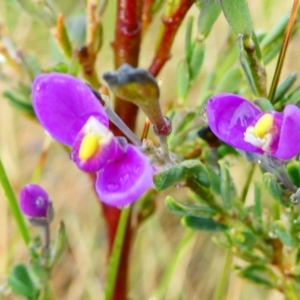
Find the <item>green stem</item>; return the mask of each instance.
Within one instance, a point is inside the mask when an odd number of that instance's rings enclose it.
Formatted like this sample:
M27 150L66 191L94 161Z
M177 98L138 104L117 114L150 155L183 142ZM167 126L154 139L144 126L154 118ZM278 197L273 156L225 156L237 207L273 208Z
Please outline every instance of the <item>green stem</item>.
M242 203L246 203L245 202L248 192L251 182L255 169L256 164L251 164L250 171L248 172L248 176L247 176L245 184L242 192L241 199Z
M0 178L1 184L5 193L11 211L14 217L22 237L26 245L28 245L30 238L28 230L22 214L19 208L19 206L15 195L11 185L9 181L3 165L1 159L0 160Z
M194 235L195 231L190 230L186 230L175 251L169 262L165 271L158 287L155 292L155 298L158 299L164 299L164 296L168 287L173 274L181 255L183 254L183 252L191 239Z
M233 255L231 251L227 251L227 252L224 265L222 274L215 291L214 298L212 299L217 300L221 300L227 297L224 297L225 293L226 295L226 288L229 278L231 270L231 266Z
M114 242L113 247L109 261L107 277L107 281L105 291L105 300L111 300L113 296L117 276L117 272L119 268L120 259L121 255L122 247L126 230L127 222L130 212L130 207L129 207L122 209L121 215L119 221L117 230Z

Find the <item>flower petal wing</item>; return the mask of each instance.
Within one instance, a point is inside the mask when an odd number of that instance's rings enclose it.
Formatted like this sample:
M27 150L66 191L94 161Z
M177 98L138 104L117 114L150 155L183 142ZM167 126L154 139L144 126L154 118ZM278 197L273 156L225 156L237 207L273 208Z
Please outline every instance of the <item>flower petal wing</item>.
M109 205L116 206L125 206L135 201L146 191L153 186L152 175L153 177L153 169L147 157L138 149L131 145L128 145L126 154L119 159L114 161L108 162L102 170L98 174L96 181L96 190L100 200Z
M246 151L259 153L263 153L262 150L252 145L244 140L244 134L249 126L252 126L262 113L256 106L247 100L237 95L223 93L225 94L219 94L214 96L209 99L206 106L206 110L209 126L215 135L224 142L236 148Z
M285 160L289 159L297 155L300 151L300 110L297 106L293 105L287 105L283 112L283 116L281 128L279 141L277 150L274 154L275 157Z
M50 73L37 76L33 84L32 95L34 109L38 119L46 131L58 141L67 145L72 145L77 134L89 118L91 116L93 116L106 126L108 126L108 118L102 105L87 85L74 77L66 74L56 73Z

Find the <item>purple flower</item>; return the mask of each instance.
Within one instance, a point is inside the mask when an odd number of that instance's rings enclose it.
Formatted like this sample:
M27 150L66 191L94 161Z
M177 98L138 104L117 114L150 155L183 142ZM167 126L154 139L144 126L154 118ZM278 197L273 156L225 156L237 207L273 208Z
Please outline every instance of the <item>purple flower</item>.
M282 113L274 111L263 112L256 106L247 100L237 95L231 94L220 94L212 97L207 101L206 109L209 126L216 136L226 143L234 147L245 151L263 154L265 153L282 160L287 160L297 155L300 151L300 109L294 105L287 105Z
M33 106L40 123L49 134L58 141L72 147L71 154L71 158L81 170L89 172L98 172L95 187L100 198L103 202L115 206L124 206L138 199L145 191L153 186L152 179L153 169L148 159L140 150L133 146L129 145L125 145L117 138L112 133L108 128L108 118L102 105L88 86L79 80L69 75L57 73L51 73L40 75L36 78L33 84L32 96L33 100ZM133 171L138 169L138 173Z
M20 208L24 215L25 215L30 218L46 218L49 207L51 204L51 202L48 195L46 191L38 185L34 184L26 184L28 185L24 186L20 193Z

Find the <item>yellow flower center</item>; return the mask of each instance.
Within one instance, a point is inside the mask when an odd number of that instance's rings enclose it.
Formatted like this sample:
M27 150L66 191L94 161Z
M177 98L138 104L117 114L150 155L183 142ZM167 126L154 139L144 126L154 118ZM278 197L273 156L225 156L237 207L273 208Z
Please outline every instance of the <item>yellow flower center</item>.
M95 153L97 153L99 147L99 143L100 137L98 136L96 136L90 133L88 133L82 140L79 151L79 158L82 160L87 160L95 155Z
M263 151L268 152L270 151L270 146L272 142L273 134L275 133L277 129L274 125L274 117L270 114L267 113L262 116L256 123L254 127L251 126L247 128L246 132L244 134L244 140L249 143L256 147L261 148Z
M263 138L269 131L272 127L273 125L274 117L270 114L264 114L257 122L254 127L254 134L256 137Z

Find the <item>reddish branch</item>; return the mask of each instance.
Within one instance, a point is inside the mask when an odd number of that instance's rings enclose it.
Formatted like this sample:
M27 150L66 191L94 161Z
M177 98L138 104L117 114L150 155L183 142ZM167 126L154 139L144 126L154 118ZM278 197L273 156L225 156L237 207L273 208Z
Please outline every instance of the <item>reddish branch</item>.
M150 20L149 16L151 0L118 0L117 15L115 34L115 39L112 43L115 60L115 69L125 63L129 64L134 67L138 66L141 38L141 23L142 13L146 17L145 24ZM193 4L194 0L183 0L177 8L171 18L163 20L164 27L163 36L154 60L150 68L150 72L156 76L164 64L169 58L169 52L178 28L191 5ZM115 286L113 300L123 300L127 299L127 287L128 265L132 235L132 230L129 217L126 230L123 247L122 247L120 263ZM138 108L133 104L120 99L116 99L115 106L115 111L133 131L135 127ZM112 248L117 228L120 215L120 210L109 206L103 205L103 210L107 224L108 229L109 245L110 253ZM115 135L120 135L118 128L112 127Z
M141 37L141 20L142 0L118 0L117 19L115 33L115 39L112 44L115 60L115 68L118 68L122 64L126 63L134 67L138 66ZM138 108L133 104L117 98L115 104L115 111L133 131L135 127ZM116 133L120 135L121 133L115 128Z
M111 43L114 51L115 67L116 68L125 63L129 64L134 67L138 67L138 62L141 38L141 20L142 0L118 0L117 15L115 34L115 40ZM129 217L122 248L120 262L116 280L114 294L112 299L117 300L123 300L127 299L127 289L128 267L132 233L132 230L130 222L131 218ZM115 111L132 130L134 130L137 116L138 108L133 104L124 100L117 98L115 102ZM109 241L109 253L111 253L120 215L120 210L109 206L103 205L103 210L107 224ZM121 135L122 133L116 127L112 126L111 127L115 135Z
M151 65L149 69L150 73L154 76L157 76L160 71L166 62L170 57L170 50L174 40L175 36L180 25L185 16L189 9L195 1L193 0L182 0L171 16L167 18L164 16L162 20L163 24L163 30L162 37L154 58Z

